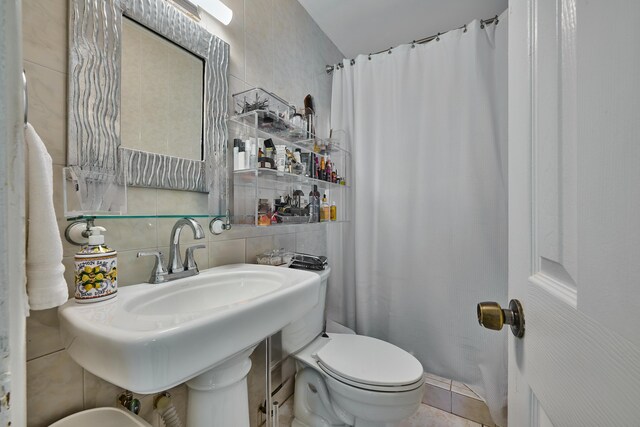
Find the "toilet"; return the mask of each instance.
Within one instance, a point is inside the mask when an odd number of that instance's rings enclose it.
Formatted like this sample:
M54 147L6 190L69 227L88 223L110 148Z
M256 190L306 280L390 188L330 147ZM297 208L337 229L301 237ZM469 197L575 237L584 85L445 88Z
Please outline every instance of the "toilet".
M414 356L394 345L371 337L341 333L323 333L325 304L328 278L331 270L327 269L319 273L321 277L321 289L319 303L301 319L290 324L282 330L282 345L284 350L295 358L297 367L294 397L294 420L291 427L320 427L337 426L372 427L391 427L415 413L421 402L424 390L423 367Z

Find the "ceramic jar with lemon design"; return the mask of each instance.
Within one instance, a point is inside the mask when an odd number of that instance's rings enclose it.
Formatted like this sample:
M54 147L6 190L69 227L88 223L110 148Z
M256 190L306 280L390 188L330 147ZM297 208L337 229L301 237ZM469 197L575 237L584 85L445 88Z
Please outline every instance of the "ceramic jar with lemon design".
M106 230L102 227L90 227L89 245L83 247L75 256L75 298L77 302L82 303L103 301L115 297L117 292L117 252L111 249L104 244L104 237L99 233Z

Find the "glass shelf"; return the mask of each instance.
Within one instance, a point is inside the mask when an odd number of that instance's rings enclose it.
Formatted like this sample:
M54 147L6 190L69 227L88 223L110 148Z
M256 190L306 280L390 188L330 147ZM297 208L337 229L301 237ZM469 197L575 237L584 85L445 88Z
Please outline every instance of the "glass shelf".
M167 219L186 218L184 217L195 218L205 218L224 217L224 214L214 215L216 214L156 214L122 215L92 215L86 214L72 217L66 217L67 221L74 221L92 219L143 219L148 218Z
M270 138L277 143L282 143L299 149L303 152L331 155L337 153L349 154L348 151L340 146L339 142L341 138L330 138L324 139L316 138L315 135L307 133L302 129L294 127L271 111L257 110L231 117L229 121L258 131L259 137ZM268 124L264 124L264 116L269 118ZM282 123L282 127L274 126L273 123Z
M330 225L343 224L347 224L351 222L350 220L337 220L335 221L329 221L309 223L281 223L273 224L266 226L262 226L256 225L252 223L234 223L233 226L235 228L242 228L246 229L257 228L283 227L298 227L315 226Z
M276 187L279 183L286 184L297 184L307 186L317 185L319 189L340 189L349 188L349 186L316 179L301 175L285 172L280 172L273 169L261 168L255 169L244 169L234 171L234 174L241 177L245 175L247 179L234 180L236 185L254 185L255 176L263 182L272 182Z
M293 142L294 146L301 149L304 152L309 152L327 154L335 154L350 155L350 153L339 144L340 138L329 138L325 139L313 139L301 140Z

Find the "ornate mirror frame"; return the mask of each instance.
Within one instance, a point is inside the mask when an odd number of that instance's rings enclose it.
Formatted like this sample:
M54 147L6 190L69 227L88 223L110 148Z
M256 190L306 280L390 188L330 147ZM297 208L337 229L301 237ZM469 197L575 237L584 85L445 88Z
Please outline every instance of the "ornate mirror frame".
M210 193L210 209L224 209L229 193L229 180L227 172L227 130L229 45L203 28L166 0L70 0L70 12L68 113L68 165L81 174L97 172L116 175L118 182L128 185ZM121 48L123 15L133 20L191 52L204 60L203 134L204 160L191 160L121 147L120 125L121 103Z

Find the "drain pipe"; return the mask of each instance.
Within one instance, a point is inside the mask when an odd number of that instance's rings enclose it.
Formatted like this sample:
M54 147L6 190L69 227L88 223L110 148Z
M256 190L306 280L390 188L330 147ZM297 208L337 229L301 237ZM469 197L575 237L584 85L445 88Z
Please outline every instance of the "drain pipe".
M279 402L275 400L272 404L271 415L271 422L272 427L278 427L279 425Z
M141 408L141 404L139 400L134 397L132 392L128 390L125 390L118 396L117 401L118 403L127 410L137 415L139 414Z
M182 427L183 425L178 415L175 407L168 392L164 392L157 395L154 399L154 407L156 411L163 421L166 427Z
M264 415L264 427L279 427L279 404L277 401L273 401L272 396L272 377L271 373L272 367L272 356L271 335L264 340L265 346L265 384L266 388L265 393L265 399L263 403L259 405L258 412L260 415ZM259 424L263 421L260 417L257 424Z
M265 373L266 395L265 401L266 417L266 427L277 427L277 423L275 426L273 423L273 417L272 388L271 361L272 354L271 353L271 336L266 338L265 343L266 350L265 357Z

